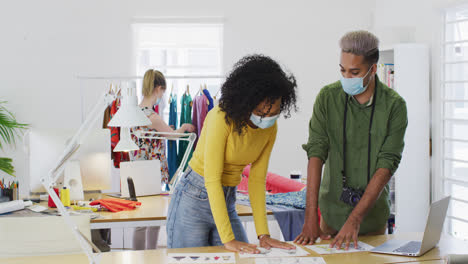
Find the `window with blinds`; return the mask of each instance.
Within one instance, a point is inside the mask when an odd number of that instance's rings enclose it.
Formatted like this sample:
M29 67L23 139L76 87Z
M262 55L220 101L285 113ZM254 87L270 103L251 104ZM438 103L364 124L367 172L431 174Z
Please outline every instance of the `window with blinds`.
M138 23L134 25L134 36L136 71L137 76L143 76L148 69L156 69L162 72L166 76L167 84L167 89L165 97L160 105L163 109L163 118L168 121L169 109L167 106L169 95L172 93L177 94L177 101L187 90L187 88L193 99L202 86L206 87L213 96L219 93L220 86L223 78L216 77L222 75L222 69L223 25L218 23L197 24L187 23ZM141 82L137 82L137 88L138 96L141 101ZM176 78L179 76L184 76L184 78Z
M468 5L446 9L445 20L445 28L442 63L443 61L441 85L443 100L442 112L443 158L443 187L445 195L451 195L452 199L446 221L449 233L462 239L468 239Z

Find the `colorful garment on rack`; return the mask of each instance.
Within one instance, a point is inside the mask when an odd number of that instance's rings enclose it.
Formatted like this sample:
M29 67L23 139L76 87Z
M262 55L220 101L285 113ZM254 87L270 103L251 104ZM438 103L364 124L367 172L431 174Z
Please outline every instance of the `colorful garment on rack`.
M161 182L168 184L169 174L166 152L165 140L158 139L142 138L138 138L132 135L132 137L137 145L140 149L137 151L131 152L131 156L132 160L150 160L159 159L161 166ZM157 131L146 126L141 127L136 127L132 128L133 132L139 131L144 135L151 136L151 134L146 134L143 132L152 132ZM153 114L157 114L154 110L147 107L143 107L142 110L148 118Z
M129 161L129 154L126 152L114 152L113 150L120 140L120 127L108 127L111 131L111 158L114 162L114 167L116 168L120 168L120 162L123 161ZM112 102L110 109L110 120L116 114L120 106L120 100L117 99Z
M193 101L193 112L192 123L195 127L195 133L197 134L197 138L194 143L193 148L194 149L195 149L198 141L199 136L200 137L203 125L208 112L208 110L207 97L203 94L196 96Z
M203 92L207 99L209 103L208 104L208 113L212 108L213 110L214 105L214 101L212 97L211 96L210 92L206 89L203 89Z
M176 171L178 167L177 146L177 141L169 140L168 141L168 161L169 177L169 181L171 180ZM178 95L174 94L170 96L170 103L169 122L169 126L171 126L175 131L177 128L177 123L178 119L177 112L177 96Z
M186 123L192 124L192 99L190 95L185 93L182 97L181 100L181 112L179 125L181 126ZM188 141L180 141L179 144L178 157L177 166L179 166L182 161L183 157L188 146ZM191 158L193 153L193 148L190 153L186 164L184 168L184 171L187 166Z

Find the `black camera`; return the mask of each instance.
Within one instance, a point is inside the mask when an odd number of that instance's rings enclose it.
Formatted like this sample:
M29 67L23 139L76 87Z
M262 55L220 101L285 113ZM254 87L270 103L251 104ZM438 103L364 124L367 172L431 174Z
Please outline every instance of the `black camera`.
M351 187L344 186L343 189L340 199L343 202L349 205L354 207L358 204L364 193L364 191L351 188Z

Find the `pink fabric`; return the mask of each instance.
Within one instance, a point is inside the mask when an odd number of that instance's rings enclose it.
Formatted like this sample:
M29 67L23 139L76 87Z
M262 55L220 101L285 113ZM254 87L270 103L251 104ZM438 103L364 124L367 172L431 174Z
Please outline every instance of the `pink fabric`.
M195 127L195 133L197 134L197 138L194 143L193 150L196 146L202 130L205 119L208 112L207 97L203 94L195 97L193 101L193 108L192 123Z
M279 175L274 173L268 172L266 180L266 190L273 194L278 193L296 192L301 190L307 186L304 184ZM251 165L247 165L244 169L241 182L238 186L238 191L248 191L248 179Z

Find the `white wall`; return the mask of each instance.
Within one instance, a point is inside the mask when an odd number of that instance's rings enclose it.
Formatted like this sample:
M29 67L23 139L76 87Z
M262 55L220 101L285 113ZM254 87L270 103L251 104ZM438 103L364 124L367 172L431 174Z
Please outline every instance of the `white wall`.
M126 55L130 49L129 28L130 19L127 6L123 2L117 7L113 7L115 1L27 1L22 0L12 2L2 1L0 9L0 30L1 34L0 53L0 98L9 102L8 107L17 117L19 121L29 123L32 127L39 128L56 127L75 128L79 126L80 111L78 83L74 76L79 73L86 74L96 73L109 74L122 74L128 71L130 58ZM25 156L20 145L15 152L6 151L8 155L14 158L18 177L21 181L26 172ZM19 186L22 193L26 190L24 184Z
M320 1L229 1L202 0L198 1L158 1L140 0L136 1L112 0L91 1L28 0L2 1L0 5L0 92L1 100L9 101L8 107L14 112L19 120L39 128L54 127L77 128L80 123L79 83L75 75L127 75L132 73L132 37L130 23L134 17L225 17L224 48L224 68L229 70L234 62L246 54L261 52L276 58L297 76L299 87L299 112L288 120L281 120L278 137L270 165L270 170L287 176L290 170L299 169L306 173L306 156L300 145L307 140L309 119L316 94L322 86L338 79L338 39L344 32L355 29L370 29L372 22L372 11L375 7L374 0L355 2L342 0ZM14 157L18 178L22 178L25 173L25 156L20 147L15 151L7 151L7 155Z

